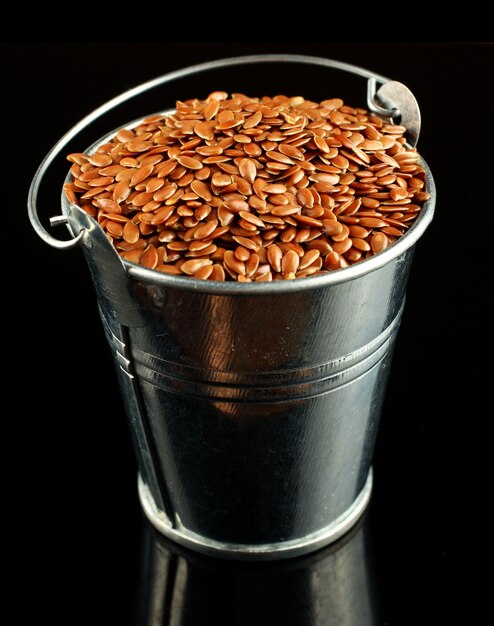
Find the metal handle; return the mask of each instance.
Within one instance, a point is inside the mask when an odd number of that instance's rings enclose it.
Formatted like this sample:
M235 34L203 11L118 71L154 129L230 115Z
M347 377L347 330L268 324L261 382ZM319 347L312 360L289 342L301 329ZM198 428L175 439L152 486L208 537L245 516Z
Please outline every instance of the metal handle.
M60 249L68 249L80 245L85 235L85 231L80 231L78 235L69 240L60 240L52 236L44 227L39 218L37 210L37 200L40 184L47 170L54 160L71 140L77 136L84 128L111 110L146 91L181 78L198 73L224 67L257 63L279 62L284 63L303 63L333 68L355 74L368 79L368 86L367 97L369 105L374 111L385 110L389 116L395 115L397 107L387 98L383 105L390 108L383 109L376 97L376 91L377 83L388 84L389 79L354 65L326 58L302 55L280 54L267 54L265 55L249 55L215 60L191 66L171 72L141 84L111 99L87 115L68 131L53 147L43 160L35 174L30 187L27 201L29 218L35 230L42 240L54 247ZM62 217L55 217L50 221L55 225L67 221Z

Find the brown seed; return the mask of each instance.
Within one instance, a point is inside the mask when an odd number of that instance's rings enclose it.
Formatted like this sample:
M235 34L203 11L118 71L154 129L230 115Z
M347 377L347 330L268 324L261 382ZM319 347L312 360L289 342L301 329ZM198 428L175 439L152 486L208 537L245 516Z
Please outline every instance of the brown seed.
M247 211L240 211L239 214L242 219L258 227L263 228L265 225L263 221L259 218L253 214Z
M256 274L256 279L255 277L256 282L269 282L273 280L271 271L268 270L261 272L258 270Z
M116 238L120 238L122 237L123 225L120 223L116 221L109 219L106 221L106 225L105 227L107 231L112 237Z
M297 214L301 212L301 207L297 205L281 205L277 206L271 210L271 214L275 216L288 216Z
M235 214L227 209L224 204L219 206L217 212L218 218L222 226L226 227L234 220Z
M115 165L110 165L110 166L99 169L99 172L101 176L110 176L114 177L118 175L118 173L126 169L121 166L122 165L117 164Z
M146 247L140 258L139 263L151 269L155 269L157 265L158 261L158 254L156 249L154 245L151 244Z
M198 159L193 158L186 155L177 155L177 160L183 167L194 170L200 170L203 166L202 162Z
M216 172L213 176L212 179L212 183L217 187L225 187L231 184L233 179L232 179L231 175L225 174L220 172Z
M275 272L281 272L281 264L283 257L283 253L280 247L275 244L270 244L267 249L267 257L270 264Z
M328 182L322 181L321 181L314 184L313 189L321 193L327 193L331 194L338 191L338 188L336 187L332 184Z
M224 261L225 265L235 273L245 275L246 271L245 264L237 259L233 251L227 249L224 254Z
M361 238L362 239L366 238L369 234L369 230L362 227L362 226L358 225L354 224L356 225L350 225L349 228L349 234L353 237Z
M193 234L194 239L201 239L209 237L213 232L216 228L219 222L215 219L206 222L196 227L194 231L194 236Z
M294 279L299 266L300 260L299 255L293 250L289 250L282 258L281 267L282 274L285 279Z
M179 201L183 194L183 189L179 188L168 198L165 201L165 205L173 205L175 204Z
M177 185L185 189L187 187L195 180L194 173L190 172L188 172L179 177L181 178L177 179Z
M349 250L344 253L344 255L345 259L354 263L354 262L359 261L362 257L362 252L359 250L355 248L350 248Z
M387 226L387 222L386 222L379 218L373 217L362 217L359 219L359 223L361 226L373 228L379 228Z
M194 130L197 135L202 138L206 140L214 140L214 124L207 122L199 122L194 126Z
M340 269L341 265L341 260L339 254L333 250L327 254L325 258L324 267L329 270L333 270Z
M258 269L260 263L260 259L257 253L252 253L249 257L245 263L246 271L246 276L253 277L256 273Z
M217 117L218 121L220 124L224 124L230 122L234 120L234 113L230 110L222 110Z
M322 221L316 219L302 214L294 214L293 216L294 218L297 222L307 226L311 226L317 228L319 228L323 226L323 225Z
M383 149L383 145L380 141L368 139L363 141L360 145L362 149L372 151L381 150Z
M322 231L330 236L339 235L343 232L343 225L339 222L335 220L323 219L322 222Z
M210 265L203 265L193 274L194 278L206 280L210 278L210 277L213 272L213 266L212 264Z
M174 172L178 165L177 161L170 159L159 164L155 166L154 173L158 178L163 178L168 176Z
M204 110L204 115L205 119L209 121L210 120L216 115L219 109L220 105L220 101L217 99L210 99L207 103Z
M308 249L310 250L314 249L319 251L322 256L326 256L330 251L331 253L332 248L328 241L324 239L319 238L312 241L308 244Z
M373 252L377 254L383 250L388 246L388 239L385 233L379 232L372 235L370 242L371 247Z
M283 164L294 165L294 161L289 156L284 153L273 150L267 150L266 155L270 161L275 161Z
M378 200L373 198L369 198L364 196L361 199L362 205L367 208L375 209L378 208L380 204Z
M139 162L137 159L130 157L125 157L120 160L120 165L125 167L128 168L136 168L139 166Z
M192 240L188 245L188 251L194 253L206 249L210 244L209 240ZM187 245L187 242L179 242L186 245Z
M88 185L91 187L105 187L113 182L113 177L102 177L98 176L98 177L92 179L88 181Z
M304 160L304 153L291 143L283 143L278 144L278 150L283 154L293 159L300 160Z
M234 253L236 257L239 261L246 262L250 257L250 253L248 249L242 246L237 246L237 247L234 252Z
M123 128L116 133L116 138L119 142L124 143L133 139L134 137L134 133L132 130Z
M285 226L288 222L288 218L283 219L282 217L274 216L270 214L263 214L262 217L263 220L266 224L271 225L273 224L279 226Z
M130 194L130 188L126 180L117 183L113 191L113 200L118 204L122 203L127 199Z
M259 248L259 247L253 239L245 237L237 236L233 236L232 239L242 246L248 249L249 250L256 252Z
M314 261L320 257L320 251L316 249L308 250L300 260L299 267L300 270L304 269L310 266Z
M310 228L306 227L307 228L302 228L296 232L294 239L295 243L301 243L306 241L310 239L311 233L311 232Z
M212 195L209 186L200 180L195 179L191 183L191 189L201 198L208 202L212 201Z
M391 198L396 201L405 199L408 195L408 192L406 188L405 189L401 188L395 188L391 189L390 194Z
M430 199L430 195L428 192L424 191L418 191L420 192L415 192L414 196L414 200L418 202L425 202Z
M249 206L247 202L239 195L233 195L233 194L225 200L224 205L227 209L233 212L238 213L242 211L248 212Z
M232 177L233 182L232 184L236 186L236 190L242 195L249 196L249 199L257 196L252 196L252 187L250 183L246 180L234 174Z
M333 235L332 238L333 242L340 242L346 239L349 235L349 228L345 223L341 222L340 222L342 229L340 233L341 234Z
M101 168L106 167L112 164L112 159L110 155L106 154L99 153L95 153L89 157L88 161L96 167Z
M181 271L186 274L190 275L194 275L198 270L204 266L208 265L212 265L212 261L208 259L202 258L195 258L185 261L180 267Z
M153 146L148 144L146 140L141 138L135 138L125 143L125 148L130 152L145 152Z
M167 248L175 252L183 252L188 250L190 246L186 243L188 242L180 241L173 241L168 244Z
M381 186L386 186L392 184L396 181L396 174L389 174L384 176L380 176L378 179L378 185Z
M393 226L388 226L386 227L381 229L381 232L392 237L401 237L403 234L403 230L401 230Z
M296 198L299 203L304 207L308 208L312 208L314 205L314 197L310 190L306 188L302 188L297 191Z
M89 156L83 153L72 153L66 156L68 161L81 165L89 161Z
M316 135L315 137L314 135L314 141L317 147L321 152L325 153L329 153L330 149L327 143L323 138Z
M352 246L352 241L350 238L346 238L341 241L334 242L332 245L333 251L340 255L343 254L349 250Z
M106 213L116 213L121 214L122 210L119 204L112 200L108 198L100 198L96 200L96 204Z
M125 251L120 253L122 257L126 260L136 264L139 264L141 256L142 256L142 250L140 249L135 249L133 250Z
M214 255L217 250L217 246L213 244L209 244L205 241L205 246L199 250L190 250L185 253L185 257L188 259L191 258L195 258L208 259L212 261Z
M269 194L276 194L285 193L287 190L286 186L282 184L276 183L272 183L274 184L268 184L264 187L263 192Z
M116 245L119 250L127 251L137 249L144 250L148 243L144 238L140 237L137 241L133 243L128 243L123 239L117 242Z
M243 125L245 129L253 128L259 124L259 123L262 119L262 112L258 111L252 115L244 120Z
M330 111L332 111L341 108L344 104L343 100L339 98L332 98L334 99L329 99L322 102L321 101L321 106Z
M256 157L262 154L262 150L258 144L253 142L244 146L244 152L250 157Z
M238 221L238 228L231 227L232 234L241 235L246 235L250 236L259 233L258 227L251 222L240 218Z
M226 276L224 270L222 266L218 264L213 264L212 268L213 268L208 280L225 281Z
M165 182L162 178L154 177L155 178L151 178L146 182L146 186L145 190L148 192L154 193L155 192L164 186Z
M368 242L364 239L358 238L356 237L352 237L351 239L353 247L358 250L361 251L368 251L372 248L371 247Z
M174 195L178 188L177 183L173 183L166 185L157 191L153 193L152 197L156 201L161 202L165 201L170 198Z
M202 204L194 210L194 218L198 221L202 221L207 217L209 216L212 210L211 206L210 206L206 204Z
M100 187L96 187L92 189L89 189L91 190L85 192L81 197L82 200L87 199L93 198L98 195L102 192Z
M400 164L394 159L385 152L381 151L378 151L374 153L376 158L380 161L389 165L395 168L400 168Z
M122 231L122 235L125 241L131 244L133 244L137 242L140 236L140 232L138 226L129 219L124 226Z
M146 192L142 192L140 193L132 194L129 198L128 203L132 204L136 207L143 207L147 203L153 199L153 194Z
M249 158L245 158L240 160L239 167L239 171L241 176L247 181L252 184L255 180L257 172L257 168L255 162Z

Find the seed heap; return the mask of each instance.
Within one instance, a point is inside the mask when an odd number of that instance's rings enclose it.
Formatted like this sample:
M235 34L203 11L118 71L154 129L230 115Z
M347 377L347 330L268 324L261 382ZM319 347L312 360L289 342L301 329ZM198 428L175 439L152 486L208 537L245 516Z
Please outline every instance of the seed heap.
M364 109L346 106L339 97L317 103L298 97L280 96L256 98L216 91L203 100L193 99L177 103L175 113L150 116L131 129L124 128L92 154L70 153L72 181L65 185L66 197L96 219L123 259L162 272L208 280L265 281L307 277L343 268L379 253L403 235L417 217L429 195L424 188L425 175L416 150L406 146L403 126L391 124Z

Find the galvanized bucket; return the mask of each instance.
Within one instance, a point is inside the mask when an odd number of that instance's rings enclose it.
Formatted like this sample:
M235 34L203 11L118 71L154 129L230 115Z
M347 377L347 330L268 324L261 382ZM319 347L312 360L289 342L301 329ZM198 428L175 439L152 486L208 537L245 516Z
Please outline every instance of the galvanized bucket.
M139 470L139 493L142 506L151 523L170 539L201 552L234 558L271 559L303 554L336 540L354 525L369 503L372 483L371 464L394 342L400 323L414 247L432 219L435 203L434 181L426 163L422 160L430 197L407 234L379 254L344 269L309 278L249 284L200 280L164 274L121 260L99 225L77 206L62 199L63 215L52 219L52 223L66 223L73 239L60 241L44 230L35 207L41 180L53 160L83 128L124 101L174 79L227 66L255 66L266 62L319 65L368 79L368 107L392 115L399 111L414 144L420 128L420 115L413 95L405 86L362 69L328 59L289 55L267 55L223 59L171 73L124 93L87 116L53 147L34 176L28 200L29 214L34 229L45 242L60 249L81 245L93 278L100 314L115 364L135 446Z

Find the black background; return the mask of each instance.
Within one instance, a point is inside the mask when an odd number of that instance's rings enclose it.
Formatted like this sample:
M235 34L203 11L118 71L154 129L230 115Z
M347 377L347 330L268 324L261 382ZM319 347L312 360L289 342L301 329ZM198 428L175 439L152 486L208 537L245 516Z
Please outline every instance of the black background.
M81 251L54 251L36 236L27 217L26 201L29 185L42 158L66 131L101 103L142 82L198 62L250 53L285 52L322 56L354 64L405 83L417 97L423 118L418 148L431 168L437 187L436 212L432 224L417 245L375 453L373 499L367 515L377 599L382 609L379 624L394 626L483 623L491 608L493 543L492 485L493 479L492 342L493 88L494 45L480 42L337 43L170 43L2 43L2 74L7 87L2 98L3 119L2 252L4 377L3 446L5 461L3 514L12 530L4 534L5 552L14 557L3 563L9 580L7 597L19 618L10 623L99 624L124 626L132 624L137 599L143 523L137 499L135 462L109 351L97 312L93 287ZM162 101L146 99L86 132L71 147L81 151L108 130L137 117L174 104L175 98L202 96L222 85L193 82L163 90ZM59 196L67 165L61 158L44 179L39 208L43 223L60 212ZM321 98L339 96L329 78L320 81L308 74L303 78L283 77L292 96L308 89ZM219 611L215 621L204 618L189 623L264 624L266 607L260 602L256 622ZM253 77L263 89L269 91L270 75ZM365 97L364 81L353 97ZM224 80L243 81L242 73ZM316 624L333 624L329 616ZM63 227L52 233L64 238Z

